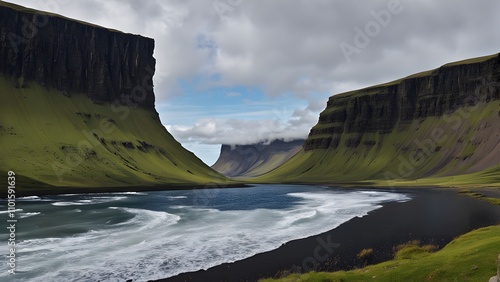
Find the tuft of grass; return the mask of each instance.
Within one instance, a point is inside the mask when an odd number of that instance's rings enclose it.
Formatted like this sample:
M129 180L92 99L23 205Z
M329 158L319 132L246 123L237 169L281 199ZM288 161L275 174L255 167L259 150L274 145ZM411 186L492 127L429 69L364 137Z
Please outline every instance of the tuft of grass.
M329 273L325 272L312 272L304 274L293 274L281 279L262 279L261 282L269 282L273 281L292 282L345 281L343 282L358 281L470 281L487 281L492 276L496 274L498 253L500 249L500 225L478 229L458 237L439 251L433 253L434 245L420 246L420 242L411 242L400 247L397 253L398 258L393 260L359 269L348 271L341 271Z
M407 243L399 245L395 247L395 258L396 260L407 259L411 259L417 256L427 255L431 253L431 252L435 252L438 248L438 246L429 244L427 245L420 246L420 241L418 240L414 240Z
M372 257L373 255L373 249L371 248L367 249L364 249L360 251L357 255L358 258L364 260L366 260Z

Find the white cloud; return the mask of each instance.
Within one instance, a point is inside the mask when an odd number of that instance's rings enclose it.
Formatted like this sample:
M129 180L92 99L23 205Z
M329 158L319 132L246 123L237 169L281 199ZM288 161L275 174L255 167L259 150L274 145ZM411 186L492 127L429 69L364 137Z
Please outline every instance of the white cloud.
M228 144L232 145L239 144L252 144L260 142L269 142L276 139L283 139L287 140L302 139L307 137L303 130L289 130L293 123L282 122L278 120L250 120L228 119L206 118L197 121L193 126L188 127L180 125L169 125L165 127L181 142L208 144ZM307 127L302 129L309 130Z
M217 118L208 118L198 119L192 126L180 125L166 125L167 130L178 140L183 143L216 144L242 145L263 142L269 142L279 138L288 141L298 139L305 139L311 127L317 122L318 116L318 111L312 109L315 107L311 105L303 109L293 111L291 115L286 109L273 111L273 118L269 119L246 120L234 118L225 119Z

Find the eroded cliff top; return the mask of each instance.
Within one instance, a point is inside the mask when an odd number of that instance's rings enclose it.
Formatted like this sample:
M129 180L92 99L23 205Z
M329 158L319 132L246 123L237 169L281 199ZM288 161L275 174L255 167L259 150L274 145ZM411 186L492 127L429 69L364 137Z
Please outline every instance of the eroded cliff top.
M35 10L0 1L0 61L0 74L9 78L16 87L27 87L33 82L45 87L58 90L69 96L75 93L83 93L97 103L115 103L140 106L145 108L154 109L153 76L155 69L155 59L153 58L154 40L137 35L129 34L64 17L60 15Z
M405 77L388 82L362 88L341 93L335 94L329 98L332 99L338 97L350 96L354 94L363 94L369 92L375 91L380 88L396 85L406 80L424 77L431 76L435 74L441 70L456 67L463 66L471 64L476 64L483 63L489 60L495 59L500 60L500 52L495 54L489 55L468 59L458 61L445 64L438 68L430 70L424 71L409 75Z

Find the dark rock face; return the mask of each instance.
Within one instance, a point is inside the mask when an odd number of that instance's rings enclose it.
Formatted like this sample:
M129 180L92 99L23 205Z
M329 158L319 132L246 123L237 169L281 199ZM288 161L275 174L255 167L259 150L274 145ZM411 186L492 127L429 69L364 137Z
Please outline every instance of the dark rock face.
M119 102L123 104L134 103L146 108L154 108L154 99L152 79L155 67L155 59L153 58L154 40L136 35L129 34L71 20L56 15L39 12L34 10L13 8L0 4L0 73L11 78L16 87L23 87L26 82L33 81L44 86L58 89L67 95L78 92L84 93L96 102Z
M448 64L436 70L411 76L395 82L371 87L330 97L326 108L320 115L318 124L312 128L305 145L305 150L337 148L340 144L342 134L348 134L344 146L352 148L359 146L362 135L366 133L374 133L385 134L397 130L404 130L405 125L413 121L433 116L439 116L453 112L462 107L472 106L481 102L487 102L500 99L500 55L498 54L481 60Z
M296 153L302 149L305 140L301 139L287 142L280 140L275 140L268 144L261 143L248 145L222 145L220 155L217 161L211 168L226 176L231 177L254 176L261 175L274 169L293 157Z

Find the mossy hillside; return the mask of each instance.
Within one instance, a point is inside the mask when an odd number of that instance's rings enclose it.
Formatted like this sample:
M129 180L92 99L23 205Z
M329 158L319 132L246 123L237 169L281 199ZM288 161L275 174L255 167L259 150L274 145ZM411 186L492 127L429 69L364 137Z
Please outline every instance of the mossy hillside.
M160 122L158 115L155 111L109 103L98 105L82 94L77 94L67 97L58 91L47 89L34 83L25 88L14 88L8 79L0 77L0 107L1 117L0 132L2 148L0 170L5 171L12 170L16 172L19 182L24 176L32 181L27 184L40 182L55 186L76 187L139 186L219 182L227 182L226 178L212 170L193 154L182 147L166 130Z
M271 157L268 161L264 162L263 161L255 164L249 169L249 173L246 175L249 177L261 175L272 170L277 167L281 164L285 162L288 158L289 153L285 152L283 153L277 153Z
M394 130L388 134L374 133L363 133L360 145L355 148L345 147L345 141L349 138L349 134L342 134L338 148L307 151L303 150L277 169L255 180L261 182L291 182L336 183L358 181L365 181L377 185L446 185L457 185L477 183L487 183L494 185L500 181L495 169L488 170L487 164L477 165L497 147L496 143L482 141L484 135L499 131L500 119L498 115L500 108L497 100L487 103L481 103L473 107L459 109L455 112L438 117L431 117L413 121L409 124L397 124Z
M394 187L401 186L413 187L418 186L436 186L462 188L464 187L471 188L483 188L485 187L500 188L500 165L499 165L477 172L459 175L436 177L431 177L414 180L397 179L393 180L386 180L372 181L371 184L375 186L390 186Z
M500 226L491 226L473 231L459 237L451 242L439 251L432 253L432 248L416 247L410 244L399 251L396 259L367 267L350 271L342 271L330 273L322 272L314 272L303 274L293 274L280 279L262 279L261 282L269 282L273 281L290 282L342 281L346 282L351 281L487 281L492 276L496 274L498 251L500 247Z

